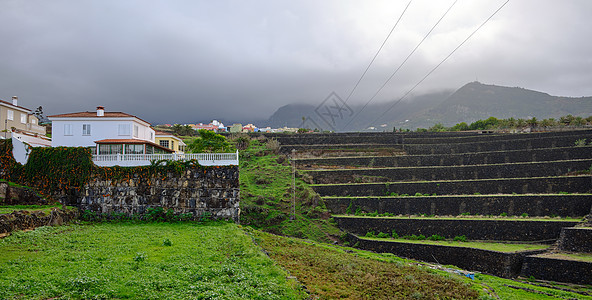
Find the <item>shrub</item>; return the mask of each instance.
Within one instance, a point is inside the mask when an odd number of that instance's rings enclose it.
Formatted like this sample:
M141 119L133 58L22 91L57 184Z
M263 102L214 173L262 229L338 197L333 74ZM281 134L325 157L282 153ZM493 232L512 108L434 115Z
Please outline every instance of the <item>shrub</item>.
M379 238L388 238L390 237L389 234L381 232L379 232L376 237Z
M392 238L396 239L400 237L399 236L393 228L392 233Z
M172 241L171 243L170 239L166 238L163 240L163 246L172 246Z
M467 242L467 237L464 235L460 235L462 236L456 236L454 237L454 241Z
M270 150L274 153L276 154L279 153L280 145L279 141L275 140L277 139L271 138L273 139L269 139L266 143L266 149Z
M441 241L446 239L442 236L438 235L432 235L427 239L434 241Z
M369 237L371 238L375 237L375 235L374 231L370 231L366 233L365 237Z
M578 147L586 146L586 139L578 139L577 141L576 139L575 146Z

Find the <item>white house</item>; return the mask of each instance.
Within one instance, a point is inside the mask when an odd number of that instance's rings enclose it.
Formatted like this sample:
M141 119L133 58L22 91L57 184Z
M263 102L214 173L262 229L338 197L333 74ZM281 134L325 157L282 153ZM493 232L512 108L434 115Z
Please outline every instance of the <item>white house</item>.
M52 147L64 146L71 147L88 147L93 149L93 153L98 154L139 154L168 153L172 151L155 143L155 131L151 128L151 124L133 115L121 112L106 112L102 106L98 106L96 112L83 112L71 113L48 116L52 123Z

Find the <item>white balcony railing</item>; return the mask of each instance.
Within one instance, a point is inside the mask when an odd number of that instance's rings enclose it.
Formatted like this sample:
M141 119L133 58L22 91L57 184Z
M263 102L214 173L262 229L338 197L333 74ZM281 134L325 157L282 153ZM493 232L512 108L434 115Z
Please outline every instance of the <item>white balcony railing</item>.
M93 162L99 166L113 166L117 165L122 166L143 166L150 165L151 161L166 160L187 160L196 159L200 165L209 166L215 166L238 165L239 161L238 151L234 153L205 153L183 154L119 154L97 155L93 155Z

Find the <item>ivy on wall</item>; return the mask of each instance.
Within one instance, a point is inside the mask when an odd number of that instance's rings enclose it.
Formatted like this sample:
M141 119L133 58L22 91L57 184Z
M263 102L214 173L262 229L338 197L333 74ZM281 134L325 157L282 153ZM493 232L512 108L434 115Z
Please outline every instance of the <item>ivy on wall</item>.
M94 178L110 179L114 181L128 181L134 177L150 184L152 178L160 178L165 179L170 173L183 174L187 168L199 168L205 173L207 169L220 167L212 167L200 166L197 160L181 161L157 161L148 166L132 167L98 167L92 161L92 155L90 149L81 147L61 147L33 148L26 165L22 165L16 162L12 154L12 140L1 140L0 145L0 178L35 188L37 192L49 199L54 200L54 196L65 195L82 191L84 185Z

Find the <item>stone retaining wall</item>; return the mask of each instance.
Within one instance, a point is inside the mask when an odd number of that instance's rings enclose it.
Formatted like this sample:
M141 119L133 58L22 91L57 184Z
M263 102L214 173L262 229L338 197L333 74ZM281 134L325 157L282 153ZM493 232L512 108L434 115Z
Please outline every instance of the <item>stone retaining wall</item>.
M560 237L558 244L558 249L565 251L572 252L583 252L592 253L592 228L575 228L563 228Z
M533 138L537 139L542 138L557 138L592 135L592 130L571 130L573 131L553 132L521 133L515 134L504 133L482 134L470 136L440 136L436 135L428 136L423 136L419 135L413 136L403 136L403 144L441 144L464 143L471 143L487 141L493 141L498 142L520 140Z
M348 238L351 244L357 244L359 248L373 251L379 253L392 253L398 256L424 261L447 265L453 265L466 270L477 271L507 278L513 278L518 276L525 256L542 252L545 250L509 253L462 247L420 244L416 244L390 241L382 241L361 239L349 233Z
M567 221L544 221L480 219L442 219L420 218L391 218L365 217L348 217L334 216L340 229L359 235L364 235L369 231L388 233L390 234L394 229L399 236L422 234L427 237L434 235L438 235L448 238L464 235L470 240L528 241L542 241L553 242L559 238L562 227L574 227L579 222Z
M208 212L215 219L229 219L238 222L240 210L239 205L239 170L237 166L226 167L208 168L203 169L199 168L187 169L183 175L170 173L166 176L157 176L147 179L135 177L128 180L113 180L106 178L95 179L86 185L83 193L76 198L76 205L81 209L105 214L112 213L123 213L128 215L145 213L148 208L161 207L174 210L175 213L192 213L194 218L198 218Z
M48 205L47 200L41 197L35 192L27 188L18 187L9 185L8 182L0 182L0 205Z
M414 155L427 154L445 154L498 151L544 148L563 147L570 147L574 146L576 141L580 139L584 139L591 140L592 134L589 130L581 134L556 137L552 137L546 136L537 138L527 135L522 139L497 141L493 140L469 143L420 144L405 144L404 147L408 154Z
M375 181L385 182L406 181L439 180L459 180L482 179L507 178L543 177L554 176L559 176L564 175L572 171L588 170L592 164L592 159L586 159L582 160L557 161L549 162L539 162L481 165L457 166L404 167L390 168L352 169L318 170L304 171L312 177L315 183L353 183L357 180L363 180L363 176L374 177Z
M354 213L358 208L364 212L389 213L407 215L418 215L422 214L433 215L459 215L465 213L483 215L491 215L498 216L504 212L510 216L526 214L530 216L543 216L582 217L589 213L592 203L592 195L562 195L497 195L437 196L381 197L335 198L323 198L327 207L333 214L345 214L349 206L350 213Z
M66 210L56 209L47 214L40 212L16 211L10 214L0 214L0 234L7 233L18 230L30 229L43 226L60 225L70 222L78 218L78 210Z
M562 177L521 178L517 179L493 179L450 181L412 182L384 183L352 184L340 184L312 185L315 191L322 196L386 196L392 193L414 195L417 193L425 194L450 195L468 195L477 193L484 194L504 194L557 193L561 192L578 193L592 193L592 176L567 176Z
M584 284L588 285L592 284L592 262L556 259L539 256L526 256L524 260L523 268L521 272L521 276L528 277L532 276L536 279L543 280L574 283L577 284Z
M592 146L585 146L581 147L549 148L538 149L501 151L455 154L421 155L388 156L354 157L319 158L303 159L294 160L299 166L314 165L360 166L383 167L408 167L431 166L475 165L478 164L491 164L545 161L582 159L588 159L592 158Z

